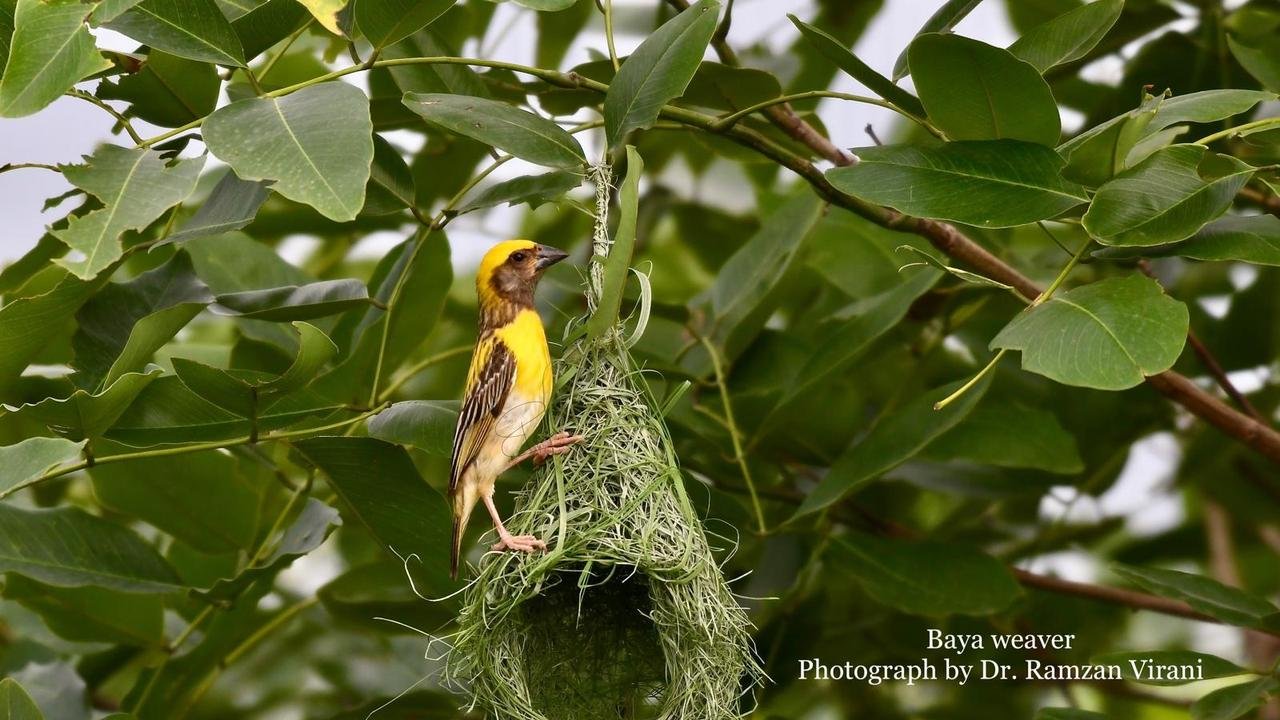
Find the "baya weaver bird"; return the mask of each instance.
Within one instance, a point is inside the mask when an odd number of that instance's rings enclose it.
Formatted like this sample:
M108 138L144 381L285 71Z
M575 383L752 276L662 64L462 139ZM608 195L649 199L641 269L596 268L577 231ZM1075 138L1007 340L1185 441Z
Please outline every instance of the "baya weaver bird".
M583 438L562 431L521 454L520 450L540 423L550 400L553 376L545 330L533 304L534 291L544 270L567 257L564 251L525 240L511 240L494 245L483 258L476 279L479 310L478 337L467 378L466 389L454 437L449 493L453 515L451 574L456 580L464 531L477 500L484 501L500 540L492 549L523 552L545 549L545 543L532 535L512 536L504 525L493 500L495 481L503 472L531 457L537 465L554 455L563 453Z

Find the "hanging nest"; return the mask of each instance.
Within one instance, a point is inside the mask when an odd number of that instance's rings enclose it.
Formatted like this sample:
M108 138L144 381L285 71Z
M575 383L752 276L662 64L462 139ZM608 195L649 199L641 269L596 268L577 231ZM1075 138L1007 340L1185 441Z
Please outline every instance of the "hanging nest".
M504 720L603 720L609 718L663 718L673 720L718 720L741 717L763 675L752 648L749 620L729 590L687 495L665 424L616 327L602 339L576 341L557 365L557 395L548 414L552 430L569 429L586 437L584 442L538 471L517 498L517 511L508 525L514 534L533 534L549 542L546 555L489 554L466 592L447 672L449 680L470 692L474 706Z

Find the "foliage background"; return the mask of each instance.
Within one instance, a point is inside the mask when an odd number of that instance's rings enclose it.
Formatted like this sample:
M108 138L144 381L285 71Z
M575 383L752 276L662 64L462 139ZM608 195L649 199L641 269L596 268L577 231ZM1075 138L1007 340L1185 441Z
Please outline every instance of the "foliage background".
M637 264L651 276L656 307L636 356L651 369L693 491L715 531L738 544L724 568L749 607L772 684L759 696L761 717L1030 717L1045 706L1076 706L1114 718L1275 717L1275 706L1253 709L1277 684L1265 671L1274 663L1278 474L1270 461L1143 385L1122 391L1089 389L1113 368L1095 355L1088 380L1067 386L1019 369L1012 357L942 414L927 406L986 365L989 343L1024 307L1008 293L958 276L900 267L919 259L898 245L928 248L927 232L894 232L837 206L824 206L790 174L722 138L665 123L633 137L646 161ZM498 70L426 67L345 78L371 94L373 128L392 143L375 164L387 177L358 218L338 222L273 192L245 227L129 251L122 264L36 314L22 304L64 297L63 240L21 232L3 237L27 254L4 270L3 461L4 599L0 607L0 664L52 718L82 718L127 709L137 717L360 717L426 676L386 717L455 717L459 699L436 690L440 646L379 616L445 635L457 606L414 599L388 546L422 555L420 590L446 595L443 485L450 425L475 321L470 271L483 248L511 232L586 254L588 187L537 208L484 208L429 236L406 278L382 374L373 365L405 242L420 230L403 197L428 218L488 163L485 146L425 124L400 104L402 90L487 94L518 103L525 77ZM1130 3L1089 57L1046 71L1069 137L1139 106L1142 90L1276 89L1277 3ZM1180 687L1026 683L917 688L794 681L799 658L908 663L920 657L925 630L1077 632L1081 640L1063 663L1127 650L1211 653L1263 673ZM1146 266L1189 312L1189 326L1267 424L1275 418L1277 232L1261 225L1247 246L1223 242L1183 260L1177 248ZM825 88L870 94L802 39L784 15L795 11L885 73L938 2L742 3L728 38L745 65L769 71L788 92ZM467 0L383 57L459 54L568 70L587 56L606 59L602 16L589 1L556 12ZM133 81L82 82L149 138L254 91L244 74L169 58L183 98L155 86L130 37L189 56L226 44L207 24L178 39L135 23L95 32ZM965 234L1044 287L1087 239L1078 222L986 229L944 202L913 214L963 221ZM882 107L805 99L794 108L842 147L871 145L865 123L885 142L930 147L929 136ZM280 44L251 63L264 93L350 64L346 43L313 21L282 54ZM131 249L193 226L227 169L210 157L196 186L108 239ZM1077 2L947 3L973 12L956 31L1002 47ZM711 68L686 96L687 104L722 115L778 92L765 76ZM1187 142L1276 112L1262 95L1217 108L1152 143ZM541 294L553 339L582 310L579 269L557 268ZM47 122L51 111L2 122L4 162L75 162L61 152L91 134L59 127L55 152L12 140L7 124ZM1072 268L1063 291L1108 279L1149 282L1124 248ZM617 40L623 56L672 13L667 5L617 3ZM1226 205L1200 214L1276 212L1265 170ZM1213 144L1259 167L1276 161L1274 131ZM300 346L318 363L263 392L289 397L261 408L244 388L285 374ZM532 83L533 106L549 112L601 97ZM1204 360L1188 347L1174 366L1230 405ZM283 18L253 18L273 46L309 17L291 3ZM1173 363L1185 336L1156 326L1134 333ZM304 109L323 133L350 118L327 96ZM741 124L828 168L822 157L753 117ZM1121 317L1157 317L1164 306L1133 294L1113 300ZM332 167L349 181L360 150L341 134ZM504 164L485 184L547 171L519 160ZM284 293L228 294L319 282L306 303ZM85 469L82 439L95 456L161 452ZM48 221L97 208L72 197L53 205ZM599 157L603 137L595 130L579 136L589 158ZM707 333L723 363L720 374L693 333ZM172 175L141 196L182 192ZM251 3L217 3L222 17L238 18ZM0 177L7 187L44 170L17 169ZM883 180L849 190L877 203ZM205 151L198 135L180 153L193 160ZM121 127L111 144L133 147ZM410 172L386 157L395 147ZM947 109L928 103L939 126Z

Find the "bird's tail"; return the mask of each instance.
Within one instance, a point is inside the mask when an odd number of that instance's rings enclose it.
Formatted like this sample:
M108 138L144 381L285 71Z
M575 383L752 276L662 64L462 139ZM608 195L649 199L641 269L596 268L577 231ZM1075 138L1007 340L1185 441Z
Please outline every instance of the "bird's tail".
M456 580L458 575L463 539L471 512L475 504L474 493L460 487L458 492L453 498L453 515L451 553L451 578Z

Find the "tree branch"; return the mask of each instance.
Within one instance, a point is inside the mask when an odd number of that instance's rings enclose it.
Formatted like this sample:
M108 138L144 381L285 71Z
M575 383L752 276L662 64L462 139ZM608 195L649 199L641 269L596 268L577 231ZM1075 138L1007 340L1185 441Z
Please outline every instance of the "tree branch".
M1187 603L1140 592L1120 588L1075 582L1038 574L1012 567L1011 571L1018 582L1027 587L1089 599L1139 610L1146 610L1208 623L1223 624L1221 621L1192 609Z
M830 185L821 171L806 159L799 158L781 148L768 147L760 141L773 145L766 139L741 127L728 128L724 134L767 155L803 177L826 199L884 227L919 235L960 264L968 266L981 274L1011 286L1028 299L1039 297L1040 288L1031 280L947 223L902 215L889 209L876 206L840 192ZM1242 442L1280 465L1280 432L1229 406L1174 371L1166 371L1145 379L1153 388L1226 434ZM841 150L810 126L787 105L775 105L763 111L777 127L821 156L840 166L853 165L857 160ZM724 64L740 65L736 53L723 40L713 46ZM682 10L689 6L688 0L666 0L671 6ZM713 133L715 128L702 126Z
M821 170L806 158L797 156L760 133L740 125L717 130L718 118L668 104L661 109L662 117L723 136L753 150L800 175L822 198L884 227L921 236L958 263L1012 287L1029 300L1034 300L1042 290L1037 284L947 223L907 216L834 189ZM1232 408L1176 372L1167 371L1145 379L1153 388L1226 434L1233 437L1280 465L1280 432ZM609 85L575 74L486 59L441 56L391 59L345 68L268 93L266 97L279 97L316 84L377 67L429 64L448 64L498 68L530 75L558 87L587 89L605 94ZM777 126L818 153L842 166L857 162L813 129L785 105L776 105L764 111ZM201 118L139 144L144 148L201 125ZM730 52L722 55L726 63L738 61ZM667 0L679 4L685 0Z
M1270 193L1251 187L1245 187L1239 193L1237 197L1273 215L1280 216L1280 195Z

